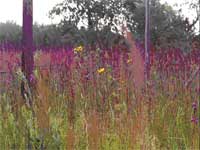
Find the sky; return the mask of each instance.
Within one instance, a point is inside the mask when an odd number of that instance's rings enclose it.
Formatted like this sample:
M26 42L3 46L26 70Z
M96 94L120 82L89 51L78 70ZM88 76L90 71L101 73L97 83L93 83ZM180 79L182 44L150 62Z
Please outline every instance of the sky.
M0 22L13 21L21 25L22 23L22 0L0 0ZM54 5L61 2L64 0L33 0L33 4L34 12L33 10L34 15L34 19L33 17L34 22L36 22L40 24L48 24L55 23L59 22L59 19L55 20L52 20L48 18L48 12L52 9ZM187 6L185 6L181 8L183 8L183 12L184 16L190 18L191 21L196 14L195 13L195 12L190 9L189 10ZM170 4L172 6L176 3L180 5L182 3L189 0L161 0L161 3L165 3L166 2ZM175 7L173 8L178 10L180 7L180 6L179 7ZM198 29L198 24L197 27Z
M22 25L22 1L24 0L0 0L0 22L12 21L16 22L18 24ZM40 24L48 24L55 23L59 20L53 21L48 18L48 12L58 3L62 2L64 0L33 0L33 18L34 22L36 22Z

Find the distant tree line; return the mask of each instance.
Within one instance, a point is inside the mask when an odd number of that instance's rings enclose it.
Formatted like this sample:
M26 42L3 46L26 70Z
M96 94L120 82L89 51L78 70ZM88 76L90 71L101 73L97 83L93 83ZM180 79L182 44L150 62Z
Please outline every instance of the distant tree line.
M1 44L3 42L11 42L17 44L19 44L21 42L22 34L22 30L20 26L13 22L7 22L5 23L0 23L0 40Z
M84 27L79 28L73 25L74 24L67 23L63 24L41 25L35 23L33 26L33 30L34 44L37 47L52 47L71 46L84 45L88 45L88 41L95 44L98 43L101 48L105 47L106 48L113 46L114 44L118 44L124 42L125 42L123 36L117 33L111 32L109 28L105 27L105 28L98 32L98 37L96 36L97 32L96 31L88 30ZM5 23L0 23L0 44L5 43L7 43L15 45L19 45L21 44L22 36L22 31L21 26L20 26L13 22L7 22Z

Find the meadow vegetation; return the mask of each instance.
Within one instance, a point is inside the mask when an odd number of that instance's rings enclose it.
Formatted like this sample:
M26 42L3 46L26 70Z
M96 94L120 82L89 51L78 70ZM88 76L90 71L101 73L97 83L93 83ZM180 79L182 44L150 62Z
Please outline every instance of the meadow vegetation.
M24 76L20 70L20 52L1 52L2 62L3 62L0 71L3 67L7 68L7 75L1 74L0 93L0 149L44 149L53 150L60 149L95 150L99 149L104 150L135 150L139 149L150 150L166 149L176 150L180 149L191 150L196 150L200 148L199 137L200 130L199 125L199 78L197 74L186 86L186 82L191 78L191 74L196 70L199 64L199 51L195 51L185 55L180 50L170 50L161 53L157 52L151 52L151 76L149 81L143 89L138 90L135 84L133 64L136 60L132 57L130 52L125 52L122 50L103 50L99 49L88 51L84 47L80 47L73 49L47 52L43 51L35 51L35 69L30 82L35 86L30 87L26 83L26 89L30 89L27 98L23 99L21 95L21 81L26 82Z

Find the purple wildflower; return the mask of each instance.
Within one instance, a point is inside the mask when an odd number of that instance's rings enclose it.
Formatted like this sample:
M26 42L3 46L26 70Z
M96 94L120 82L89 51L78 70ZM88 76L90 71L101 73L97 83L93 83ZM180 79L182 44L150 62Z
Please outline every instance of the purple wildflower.
M198 118L194 116L192 116L191 121L192 123L197 124L198 124Z
M198 106L197 101L195 101L192 103L192 107L194 111L196 111Z
M36 79L33 73L32 75L31 73L30 78L30 82L33 83L37 80Z

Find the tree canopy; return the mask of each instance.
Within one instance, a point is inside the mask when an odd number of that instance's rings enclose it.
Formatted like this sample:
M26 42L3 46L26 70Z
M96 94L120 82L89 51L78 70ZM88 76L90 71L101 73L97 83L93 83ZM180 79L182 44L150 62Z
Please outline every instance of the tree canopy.
M121 30L118 30L124 20L127 22L129 28L133 34L135 38L141 40L139 41L144 41L145 18L145 6L143 0L113 0L109 1L105 0L93 0L89 1L85 0L64 0L63 2L55 6L49 14L53 17L57 15L63 17L61 24L66 24L64 23L72 24L77 27L81 25L87 28L87 31L95 30L95 33L101 31L105 26L110 32L115 31L113 32L117 33ZM195 29L193 23L191 23L185 18L177 11L173 10L173 8L166 4L161 4L159 0L151 1L150 8L151 12L150 16L150 20L151 38L152 44L160 48L175 47L180 47L185 50L189 49L191 44L192 39L195 37Z

